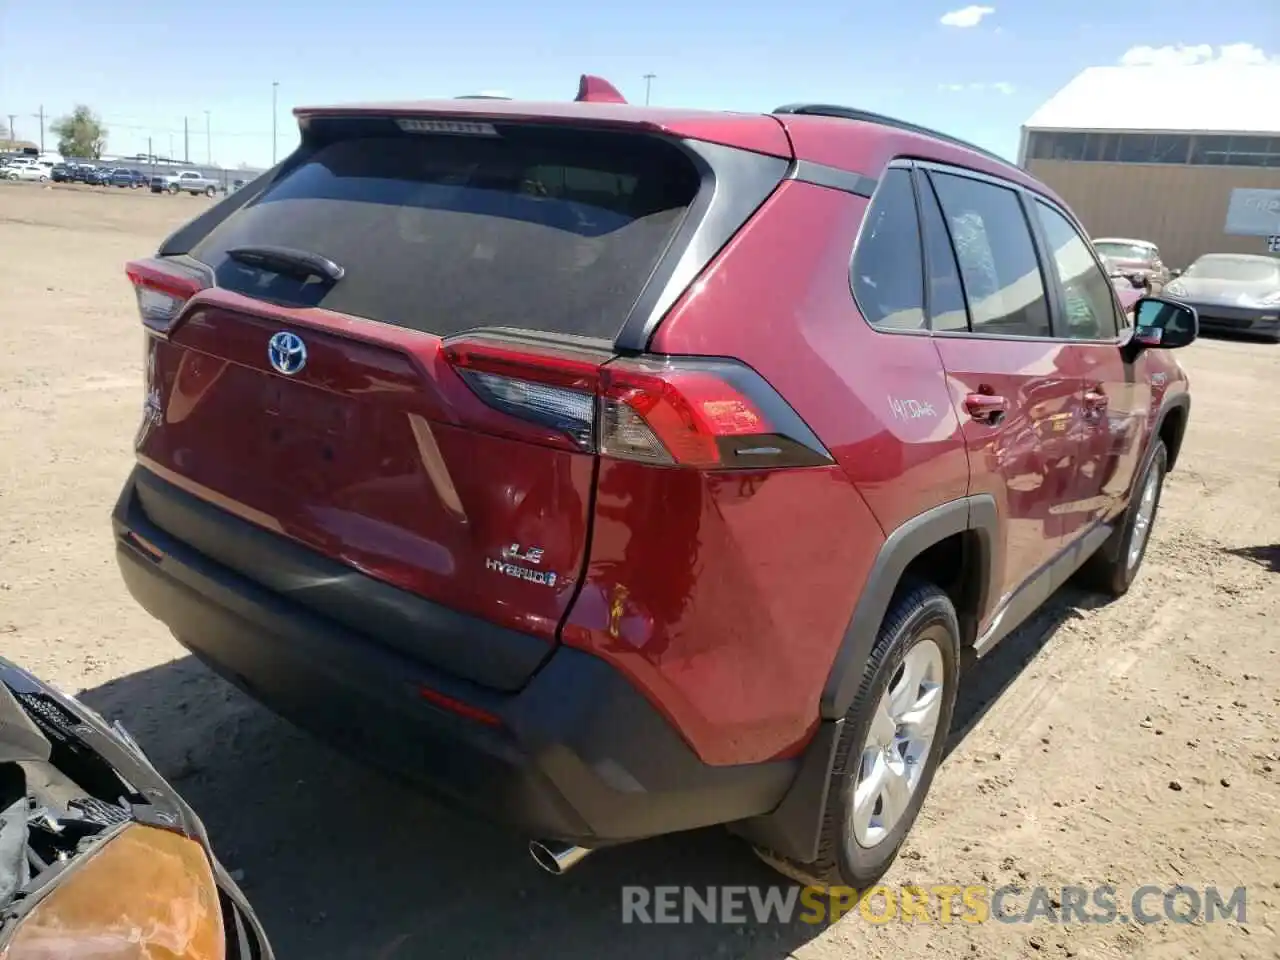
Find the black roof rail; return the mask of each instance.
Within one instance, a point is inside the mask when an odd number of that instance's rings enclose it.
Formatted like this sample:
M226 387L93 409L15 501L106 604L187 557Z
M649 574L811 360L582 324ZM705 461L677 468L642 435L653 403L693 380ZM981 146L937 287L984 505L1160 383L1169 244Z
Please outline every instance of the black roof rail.
M877 124L936 139L974 152L1005 166L1021 170L1017 164L986 149L972 143L930 128L865 110L837 105L814 103L795 103L776 108L772 113L779 114L819 116L845 119Z

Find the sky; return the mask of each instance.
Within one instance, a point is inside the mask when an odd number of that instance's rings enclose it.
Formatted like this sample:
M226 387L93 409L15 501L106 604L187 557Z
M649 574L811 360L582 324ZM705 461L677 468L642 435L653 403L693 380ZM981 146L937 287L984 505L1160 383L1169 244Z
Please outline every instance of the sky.
M293 106L371 100L415 100L495 90L524 99L572 100L581 73L603 75L633 102L644 102L647 73L653 104L765 112L787 102L818 101L862 107L932 126L1014 159L1022 122L1081 70L1096 65L1280 59L1280 0L999 0L969 5L960 0L789 0L785 3L756 0L648 0L644 4L551 0L535 4L511 0L435 5L386 0L218 0L213 3L56 5L0 0L0 123L13 113L17 136L38 142L42 106L48 123L84 102L107 122L110 153L167 152L203 164L267 166L273 158L273 89L277 155L283 156L297 143ZM57 145L46 127L46 148Z

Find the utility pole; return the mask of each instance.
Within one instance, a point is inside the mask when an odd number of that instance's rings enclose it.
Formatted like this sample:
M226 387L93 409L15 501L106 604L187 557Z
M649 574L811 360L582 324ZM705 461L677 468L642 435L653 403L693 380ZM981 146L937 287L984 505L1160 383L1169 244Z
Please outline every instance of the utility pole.
M189 151L189 131L188 118L184 115L184 164L190 164Z
M646 107L650 102L650 98L651 84L652 80L656 78L656 74L648 73L643 76L646 86L645 101Z
M149 135L148 140L148 160L152 174L154 174L155 162L155 156L152 147L152 139Z
M206 120L206 135L207 157L207 165L212 166L211 135L211 114L209 110L205 110Z
M45 127L45 113L42 104L39 109L39 113L32 116L39 119L40 125L40 152L42 155L45 151L45 141L44 137Z
M272 166L275 167L277 160L277 94L279 85L278 81L273 81L272 86L272 160Z
M11 145L17 141L16 132L14 125L17 116L12 114L8 116L9 125L8 128L8 138Z

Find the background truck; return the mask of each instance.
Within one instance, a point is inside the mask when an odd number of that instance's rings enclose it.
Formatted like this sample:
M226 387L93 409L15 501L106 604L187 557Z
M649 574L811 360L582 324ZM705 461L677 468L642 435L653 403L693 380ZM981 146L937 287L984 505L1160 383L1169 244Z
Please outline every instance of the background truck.
M166 175L157 175L152 178L150 184L151 192L156 193L167 192L175 195L181 192L186 192L193 195L203 194L210 197L216 194L218 187L217 183L200 172L188 170Z

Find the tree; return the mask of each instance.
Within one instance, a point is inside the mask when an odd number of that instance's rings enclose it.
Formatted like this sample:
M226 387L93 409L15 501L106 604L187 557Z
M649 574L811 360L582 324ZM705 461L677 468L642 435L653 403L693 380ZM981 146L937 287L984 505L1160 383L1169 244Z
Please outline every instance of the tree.
M65 157L100 158L106 144L107 130L100 118L86 105L76 105L71 115L60 118L52 124L51 130L59 139L59 153Z

